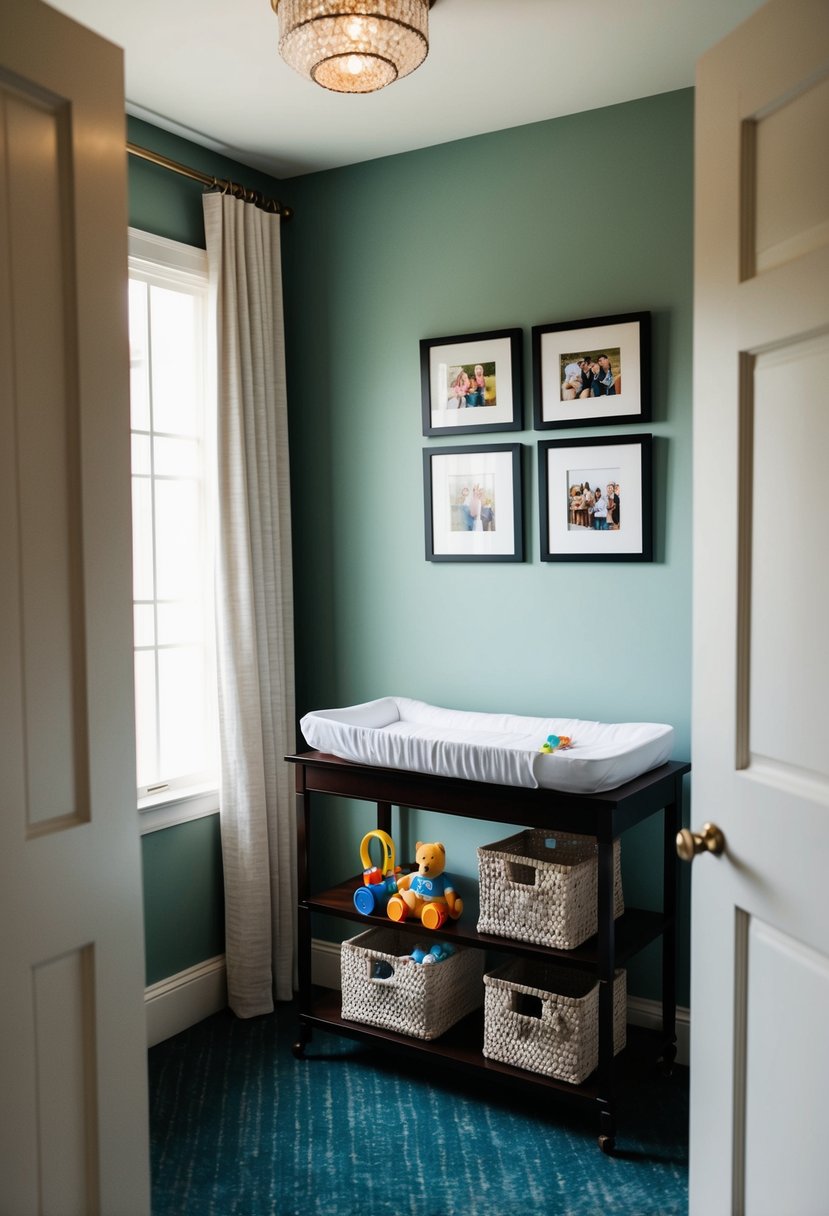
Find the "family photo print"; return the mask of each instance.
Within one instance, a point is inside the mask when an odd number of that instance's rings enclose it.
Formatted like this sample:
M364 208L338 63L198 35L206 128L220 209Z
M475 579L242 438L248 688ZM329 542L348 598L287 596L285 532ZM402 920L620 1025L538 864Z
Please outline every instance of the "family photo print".
M535 326L532 331L534 390L534 429L642 422L650 419L649 353L650 349L650 313L636 313L582 321Z
M426 559L430 561L523 561L523 537L521 507L521 445L509 445L482 445L478 447L434 448L424 449L424 495Z
M515 329L471 335L420 340L423 435L438 435L450 430L457 434L521 429L521 330Z
M541 559L547 561L652 561L652 543L651 434L637 434L613 438L602 437L546 441L538 443Z

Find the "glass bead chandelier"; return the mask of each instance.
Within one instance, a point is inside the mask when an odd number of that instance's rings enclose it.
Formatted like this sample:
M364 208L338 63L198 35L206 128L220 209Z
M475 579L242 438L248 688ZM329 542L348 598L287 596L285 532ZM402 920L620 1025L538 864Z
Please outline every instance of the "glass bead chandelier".
M413 71L423 62L428 52L428 12L434 0L270 0L279 20L279 51L284 60L301 75L332 91L348 93L368 93L381 89Z

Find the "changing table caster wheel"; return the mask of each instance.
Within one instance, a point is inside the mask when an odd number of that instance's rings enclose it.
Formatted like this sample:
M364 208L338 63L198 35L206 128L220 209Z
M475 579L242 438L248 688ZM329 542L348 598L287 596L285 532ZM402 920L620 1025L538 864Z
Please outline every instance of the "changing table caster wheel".
M293 1055L296 1059L300 1060L305 1058L305 1049L311 1038L311 1029L302 1024L298 1028L298 1036L296 1040L292 1045L291 1050Z
M674 1071L674 1065L677 1052L676 1043L667 1046L659 1062L660 1071L662 1076L666 1078L671 1077Z
M616 1124L614 1111L606 1106L600 1111L599 1126L599 1132L597 1140L598 1146L602 1153L609 1156L613 1155L615 1148Z

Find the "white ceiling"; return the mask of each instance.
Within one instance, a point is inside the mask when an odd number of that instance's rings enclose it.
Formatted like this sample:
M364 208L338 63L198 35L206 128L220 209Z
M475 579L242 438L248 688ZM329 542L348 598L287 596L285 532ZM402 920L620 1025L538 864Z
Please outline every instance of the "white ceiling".
M422 68L376 95L349 96L330 93L298 76L280 60L277 50L277 22L268 0L51 0L53 5L125 49L127 111L281 179L691 86L696 58L760 6L761 0L436 0L430 15L430 52Z

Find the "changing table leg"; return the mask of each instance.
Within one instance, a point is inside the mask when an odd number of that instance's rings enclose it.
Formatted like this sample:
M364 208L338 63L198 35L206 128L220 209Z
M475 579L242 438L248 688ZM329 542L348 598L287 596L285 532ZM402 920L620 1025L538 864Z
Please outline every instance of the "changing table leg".
M598 952L599 982L599 1062L598 1067L600 1127L598 1143L603 1152L611 1152L615 1144L616 1123L615 1118L614 1075L615 1071L613 1010L615 945L614 888L614 842L612 837L604 839L600 836L597 840L598 852Z
M302 1020L302 1015L310 1015L312 1005L311 962L311 915L307 903L309 891L310 821L310 806L311 796L306 788L305 767L299 764L296 771L298 914L297 934L298 957L298 999L300 1018L297 1039L292 1046L293 1053L298 1059L304 1055L304 1050L311 1038L311 1027Z
M383 831L390 835L391 833L391 815L392 807L390 802L377 802L377 829Z
M665 917L665 927L662 944L662 1011L664 1046L662 1058L662 1070L666 1075L670 1075L676 1055L676 1033L678 926L677 907L678 861L675 842L682 823L683 782L681 774L675 780L675 790L674 801L664 808L663 912Z

